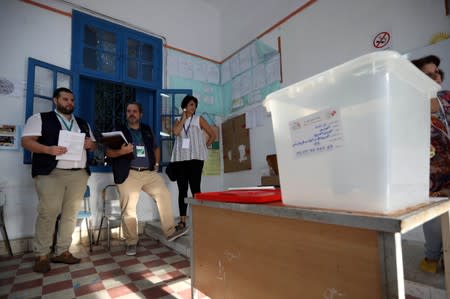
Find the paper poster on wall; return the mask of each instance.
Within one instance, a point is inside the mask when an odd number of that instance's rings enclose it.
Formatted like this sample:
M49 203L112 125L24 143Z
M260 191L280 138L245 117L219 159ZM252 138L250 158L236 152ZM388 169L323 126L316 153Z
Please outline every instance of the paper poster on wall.
M187 79L193 79L194 72L194 68L192 60L189 57L185 56L179 56L178 67L178 71L180 76Z
M168 53L167 62L167 69L169 74L178 76L179 75L178 66L178 56L171 52Z
M301 158L308 155L319 154L323 152L328 152L333 151L343 146L343 137L342 124L339 110L334 108L329 108L318 112L289 122L289 127L291 139L291 144L295 159Z
M250 48L248 47L246 47L239 52L239 56L240 72L243 72L250 68L252 65L251 61L251 57Z
M233 77L237 76L240 72L239 56L238 55L234 55L234 56L230 58L230 68L232 77Z
M256 90L252 92L248 95L248 103L249 105L252 104L262 101L262 96L260 91L258 90Z
M266 85L266 81L265 68L264 64L260 64L256 66L255 66L253 70L252 69L253 83L253 89L259 89L265 86Z
M232 100L232 110L236 110L244 106L244 102L242 98L236 98Z
M207 67L204 61L194 61L193 64L193 78L194 80L206 82L207 78Z
M7 95L20 98L24 97L26 88L25 86L25 82L23 81L8 79L4 77L0 77L0 95Z
M218 84L220 83L220 79L219 66L216 64L212 63L208 63L207 68L207 80L209 83Z
M266 82L268 84L275 82L280 81L280 58L278 54L277 55L273 57L265 64Z
M246 72L240 76L240 95L242 96L247 95L253 90L253 86L252 73L250 72Z
M221 65L221 84L225 84L227 82L231 80L231 76L230 61L228 60Z
M211 176L220 175L221 173L221 169L220 150L218 149L209 149L208 152L208 159L205 161L202 174L205 176Z

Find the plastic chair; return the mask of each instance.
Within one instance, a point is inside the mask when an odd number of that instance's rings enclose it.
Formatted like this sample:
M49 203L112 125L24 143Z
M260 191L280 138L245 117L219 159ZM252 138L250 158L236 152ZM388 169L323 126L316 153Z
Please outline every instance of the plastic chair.
M77 220L85 221L88 237L89 242L90 252L92 252L93 236L91 229L92 225L91 226L91 221L92 215L90 207L90 189L87 185L86 188L83 199L83 204L77 215ZM54 232L53 237L53 241L51 249L51 252L54 253L56 252L56 244L60 218L59 214L56 220ZM80 227L80 241L81 239L81 227L82 221Z
M102 214L96 244L99 244L100 237L104 222L106 222L107 234L107 241L108 249L110 249L111 229L119 227L119 236L121 232L121 228L122 216L120 205L120 197L116 185L107 185L102 191Z
M8 236L4 219L4 208L6 201L6 197L4 193L0 191L0 227L2 228L3 238L7 249L11 257L12 256L13 256L12 250Z

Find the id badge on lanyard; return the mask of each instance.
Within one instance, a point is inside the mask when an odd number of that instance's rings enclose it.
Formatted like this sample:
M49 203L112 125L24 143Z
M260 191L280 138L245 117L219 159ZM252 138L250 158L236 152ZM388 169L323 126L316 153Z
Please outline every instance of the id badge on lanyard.
M137 146L136 147L136 153L137 157L145 157L145 146L139 145Z
M186 137L183 137L182 140L182 149L189 149L190 147L190 139L188 137L188 132L190 128L192 122L193 116L192 117L191 115L190 120L187 130L184 125L183 123L183 128L186 135Z
M190 139L188 138L182 138L182 149L189 149L190 145Z

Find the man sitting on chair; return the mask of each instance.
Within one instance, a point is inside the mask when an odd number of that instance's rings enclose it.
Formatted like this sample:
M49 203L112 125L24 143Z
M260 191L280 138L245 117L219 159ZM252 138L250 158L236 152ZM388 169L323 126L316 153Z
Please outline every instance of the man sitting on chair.
M160 154L160 148L156 145L152 130L149 126L141 123L143 113L141 104L136 102L127 104L126 117L126 124L120 128L129 143L124 145L119 149L106 148L106 155L112 159L112 164L114 180L117 185L120 196L120 201L122 213L122 219L123 231L127 246L126 255L135 255L138 241L138 232L136 208L141 189L153 198L156 202L160 217L162 231L170 242L187 233L187 229L175 226L171 198L170 194L163 179L157 172L159 166Z

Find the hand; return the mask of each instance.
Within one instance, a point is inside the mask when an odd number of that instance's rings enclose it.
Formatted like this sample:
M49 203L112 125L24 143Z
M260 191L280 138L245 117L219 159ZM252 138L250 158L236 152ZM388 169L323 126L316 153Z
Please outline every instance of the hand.
M67 148L62 146L51 146L50 145L48 154L50 155L57 156L64 154L67 152Z
M84 149L89 150L94 150L96 146L94 141L92 141L92 139L88 137L86 137L84 143Z
M134 148L133 144L129 143L130 144L123 144L121 148L121 150L122 154L126 154L133 153L134 149Z

